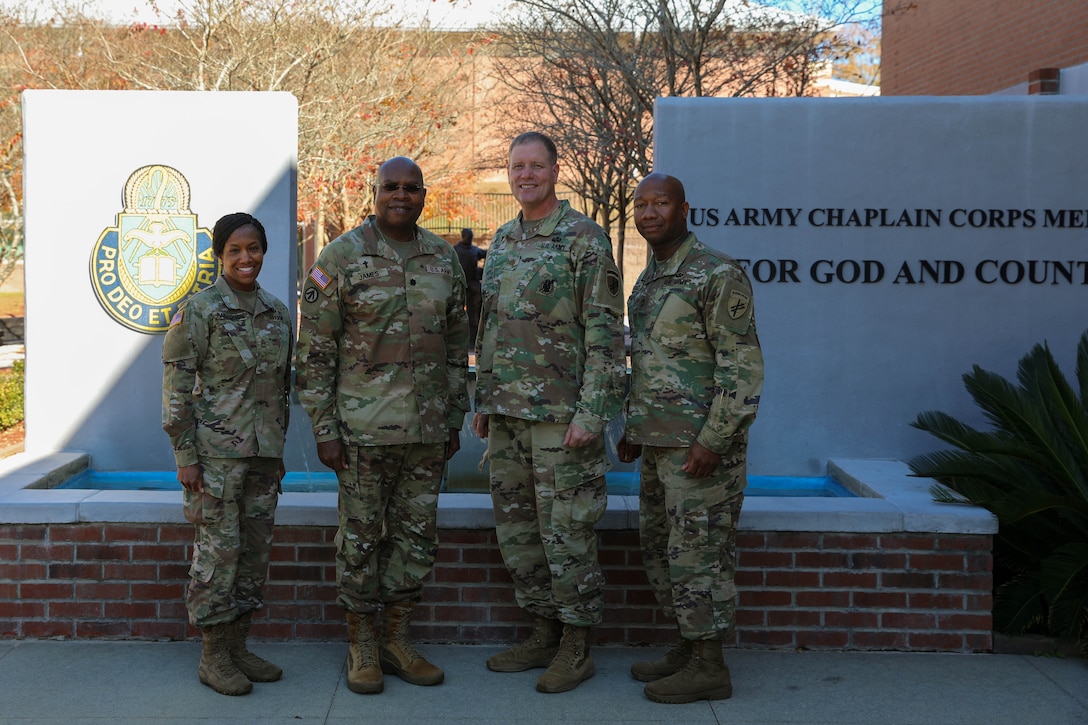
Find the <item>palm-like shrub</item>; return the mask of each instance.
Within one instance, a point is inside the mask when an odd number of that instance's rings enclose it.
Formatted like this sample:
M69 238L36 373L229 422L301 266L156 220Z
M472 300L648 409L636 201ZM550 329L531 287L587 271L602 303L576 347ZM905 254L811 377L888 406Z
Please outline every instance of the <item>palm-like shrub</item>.
M1053 636L1078 642L1088 657L1088 331L1081 338L1076 353L1076 390L1066 381L1045 344L1036 345L1018 364L1017 385L976 365L964 378L967 390L993 426L991 431L979 431L941 412L924 412L911 425L934 435L957 449L919 456L907 463L915 475L934 478L941 483L930 488L935 500L947 502L967 501L992 511L1000 522L995 544L995 628L1007 634L1044 631Z

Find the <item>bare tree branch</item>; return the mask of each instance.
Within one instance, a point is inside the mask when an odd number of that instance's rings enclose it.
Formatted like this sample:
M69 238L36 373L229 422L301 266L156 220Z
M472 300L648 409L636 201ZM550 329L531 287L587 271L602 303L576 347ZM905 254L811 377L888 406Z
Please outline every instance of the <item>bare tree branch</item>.
M857 50L841 30L845 23L877 22L880 6L879 0L821 0L757 3L740 0L514 0L518 12L492 31L497 36L493 76L509 90L513 101L505 104L504 130L509 136L532 127L549 134L565 149L562 162L575 173L566 181L585 201L586 211L615 233L618 256L622 259L628 208L634 183L652 170L653 102L659 96L748 96L805 95L813 92L812 81L827 62Z

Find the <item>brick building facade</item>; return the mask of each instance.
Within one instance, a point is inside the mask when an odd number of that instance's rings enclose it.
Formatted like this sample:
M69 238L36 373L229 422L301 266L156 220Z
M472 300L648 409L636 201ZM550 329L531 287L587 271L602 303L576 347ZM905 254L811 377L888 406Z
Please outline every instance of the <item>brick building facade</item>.
M1050 93L1088 93L1088 3L1083 0L915 0L909 3L898 0L884 0L881 65L882 96L927 95L968 95Z

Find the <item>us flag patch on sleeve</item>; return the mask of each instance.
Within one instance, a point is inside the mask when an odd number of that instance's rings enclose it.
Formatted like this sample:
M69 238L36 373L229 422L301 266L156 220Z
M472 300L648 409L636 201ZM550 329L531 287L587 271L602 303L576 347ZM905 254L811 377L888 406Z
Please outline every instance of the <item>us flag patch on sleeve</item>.
M309 278L323 290L330 284L331 280L327 274L318 266L315 265L312 269Z
M169 324L171 328L181 323L183 319L184 315L184 310L178 310L172 318Z

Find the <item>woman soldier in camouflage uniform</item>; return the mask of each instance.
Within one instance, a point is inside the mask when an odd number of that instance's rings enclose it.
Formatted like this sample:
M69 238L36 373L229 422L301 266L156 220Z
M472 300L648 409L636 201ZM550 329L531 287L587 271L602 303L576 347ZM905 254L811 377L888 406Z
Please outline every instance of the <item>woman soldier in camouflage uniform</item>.
M184 489L185 515L195 526L194 553L186 602L191 623L202 631L203 651L198 670L200 681L225 695L242 695L252 690L252 681L268 682L280 679L283 670L249 652L245 644L253 611L262 607L276 507L284 470L282 457L288 421L293 329L286 306L256 284L267 248L266 232L260 222L249 214L237 213L222 217L213 229L213 250L223 269L216 283L190 298L173 318L163 343L163 426L173 446L180 481Z

